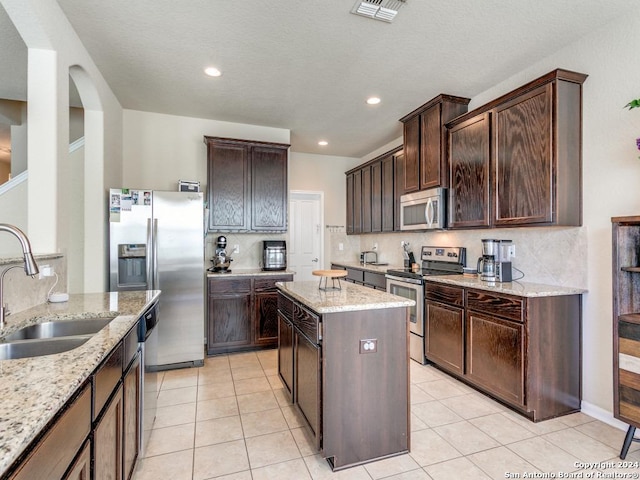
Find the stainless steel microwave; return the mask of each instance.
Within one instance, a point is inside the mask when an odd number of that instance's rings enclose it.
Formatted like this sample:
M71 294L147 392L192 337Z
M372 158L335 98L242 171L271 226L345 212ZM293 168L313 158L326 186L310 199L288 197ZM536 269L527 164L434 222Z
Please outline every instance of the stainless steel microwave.
M400 199L400 222L401 230L420 230L443 229L446 227L446 188L435 188L408 194L402 195Z

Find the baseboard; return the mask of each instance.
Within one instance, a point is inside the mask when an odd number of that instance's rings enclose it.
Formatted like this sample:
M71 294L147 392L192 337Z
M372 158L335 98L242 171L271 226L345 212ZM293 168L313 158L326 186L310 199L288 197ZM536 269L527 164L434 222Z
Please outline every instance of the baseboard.
M581 406L581 412L602 422L619 429L625 431L628 429L629 425L613 417L613 413L609 411L594 405L587 402L582 401Z

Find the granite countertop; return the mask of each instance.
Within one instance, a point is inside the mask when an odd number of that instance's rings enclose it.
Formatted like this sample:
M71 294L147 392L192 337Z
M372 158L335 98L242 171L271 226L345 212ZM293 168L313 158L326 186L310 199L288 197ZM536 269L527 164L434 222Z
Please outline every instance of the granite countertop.
M387 264L383 265L363 264L357 261L351 262L331 262L332 265L341 266L356 269L378 273L386 273L388 269L400 270L404 269L404 265L395 265Z
M301 281L297 282L277 282L276 286L284 293L289 295L319 314L352 311L391 308L414 306L415 302L406 298L390 294L385 292L346 282L341 282L341 290L320 290L318 281Z
M236 269L232 268L230 272L222 273L224 272L213 272L207 271L205 275L209 278L225 278L241 276L263 276L286 275L293 275L295 272L289 270L271 271L264 271L259 268L246 268L242 269L240 268Z
M71 295L68 302L42 304L9 316L5 327L0 333L3 337L22 327L52 319L61 320L77 318L117 316L108 325L81 346L63 353L22 359L0 361L0 476L4 473L36 436L106 357L136 322L142 312L159 298L160 291L140 291L136 292L115 292Z
M511 282L488 282L480 280L477 276L455 275L446 275L442 276L430 276L425 279L428 281L433 281L439 283L454 285L462 287L478 289L526 297L539 297L552 296L573 295L587 293L586 289L570 287L556 286L536 283L515 281Z

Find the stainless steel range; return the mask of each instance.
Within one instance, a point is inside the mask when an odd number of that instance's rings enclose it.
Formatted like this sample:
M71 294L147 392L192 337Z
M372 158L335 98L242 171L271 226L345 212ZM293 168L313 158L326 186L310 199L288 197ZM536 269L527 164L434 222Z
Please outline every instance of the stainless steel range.
M422 269L415 272L410 269L399 270L387 269L386 278L386 290L390 293L414 300L416 304L410 311L410 358L422 364L426 363L424 351L424 333L425 329L424 308L424 279L429 276L436 275L461 275L466 264L466 249L462 247L444 247L422 246L421 251L421 265Z

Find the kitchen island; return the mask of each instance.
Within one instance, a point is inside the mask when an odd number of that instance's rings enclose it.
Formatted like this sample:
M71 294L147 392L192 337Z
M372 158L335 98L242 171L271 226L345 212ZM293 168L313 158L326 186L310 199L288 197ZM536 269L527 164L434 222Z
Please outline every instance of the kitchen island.
M122 343L123 338L130 333L137 346L137 333L131 329L136 325L141 314L159 298L159 291L82 294L71 295L68 302L42 304L7 317L7 324L0 334L0 340L20 328L45 321L83 318L114 317L112 321L82 345L64 353L20 359L0 361L0 465L0 478L7 478L15 469L40 442L70 404L78 399L91 398L91 377ZM51 464L59 463L60 459L56 456L47 460ZM58 451L64 449L63 444Z
M407 453L410 447L409 396L408 308L415 303L411 300L348 283L342 283L341 289L320 290L316 281L278 282L278 372L292 401L306 420L317 447L335 471L386 457Z

